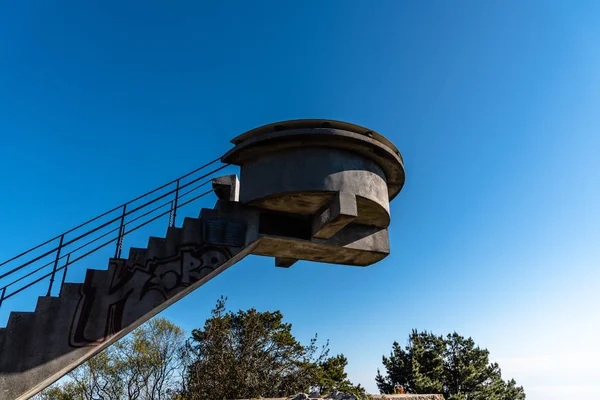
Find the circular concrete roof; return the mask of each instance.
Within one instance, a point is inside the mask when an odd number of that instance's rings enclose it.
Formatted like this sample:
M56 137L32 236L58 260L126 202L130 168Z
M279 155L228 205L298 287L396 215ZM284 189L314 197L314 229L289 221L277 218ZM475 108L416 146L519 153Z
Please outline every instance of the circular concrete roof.
M226 163L242 165L249 160L258 158L262 155L280 150L306 146L319 147L332 147L358 153L376 162L383 170L386 175L390 200L394 198L401 190L405 180L404 166L401 154L394 144L382 135L365 127L341 121L318 119L304 119L278 122L266 125L250 130L230 141L236 146L225 154L221 160Z

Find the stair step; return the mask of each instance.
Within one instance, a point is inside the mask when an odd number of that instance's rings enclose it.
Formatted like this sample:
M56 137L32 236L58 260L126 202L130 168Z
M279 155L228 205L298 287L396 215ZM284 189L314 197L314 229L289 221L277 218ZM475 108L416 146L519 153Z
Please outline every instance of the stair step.
M86 271L86 275L85 282L88 283L92 283L88 280L92 279L94 283L94 285L97 283L101 285L107 282L109 282L110 277L109 272L109 270L89 269Z
M165 241L165 255L167 256L176 255L178 252L179 246L181 243L182 235L183 231L182 228L173 227L169 227L167 233Z
M181 244L200 244L202 241L202 223L200 219L196 218L186 217L182 227L182 231Z
M129 249L128 261L131 263L139 263L143 264L145 261L147 257L147 249L145 248L139 248L133 247Z
M62 285L60 295L61 298L65 297L78 296L79 296L83 285L82 283L76 283L66 282Z
M121 269L126 265L126 261L122 259L118 259L120 260L113 260L109 263L109 267L107 271L109 279L113 279L112 278L115 274L117 272Z
M53 302L54 299L58 299L57 297L51 296L39 296L38 299L35 310L35 313L44 313L49 312L52 306Z
M121 258L111 258L113 257L109 258L108 263L109 266L114 263L119 263L126 262L127 259ZM98 268L94 268L94 270L98 270Z
M147 258L150 259L161 258L165 257L165 238L151 237L149 239L147 249L148 247Z
M29 325L33 319L35 319L35 312L11 312L9 316L8 322L6 328L9 332L18 326Z

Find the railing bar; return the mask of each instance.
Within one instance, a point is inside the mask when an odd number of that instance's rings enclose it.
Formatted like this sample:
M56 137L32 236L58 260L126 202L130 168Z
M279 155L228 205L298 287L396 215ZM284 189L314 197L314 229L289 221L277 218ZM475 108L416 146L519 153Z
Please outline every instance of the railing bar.
M117 227L86 243L72 250L67 254L60 257L59 260L64 258L77 251L95 242L120 229L120 227ZM151 210L132 219L126 222L126 225L136 221L167 205L173 202L172 201L168 201L156 207ZM180 198L185 196L194 191L202 187L211 182L211 179L197 186L185 193L179 196ZM32 272L36 272L43 268L51 265L55 261L51 261L39 269Z
M5 273L0 275L0 279L1 279L15 272L20 270L25 267L53 253L57 248L54 249L43 254ZM119 217L107 222L100 226L65 243L63 246L69 245L84 237L89 235L121 219L121 215ZM127 212L126 216L143 208L175 192L175 189L169 192L162 195L157 198L138 207L132 210ZM208 173L185 184L181 188L186 187L219 171L230 165L226 164Z
M114 238L93 249L79 257L71 261L63 266L56 269L56 272L60 271L68 266L73 264L79 260L96 251L108 245L113 242L117 238ZM4 296L4 300L5 300L19 293L25 289L33 285L50 276L51 276L52 272L50 272L25 286L8 295ZM165 215L171 211L167 211L145 222L126 232L125 231L125 235L132 232ZM181 207L206 195L214 191L210 190L195 197L180 205ZM14 282L2 288L4 292L6 288L14 283Z
M151 201L137 207L127 212L124 216L127 216L149 205L154 203L163 198L173 193L177 190L175 189L160 196ZM90 231L85 234L73 239L63 245L66 246L82 238L119 220L121 218L120 216ZM228 164L208 173L191 181L180 187L180 189L184 188L221 170L230 165ZM208 180L205 184L210 182Z
M10 295L5 296L5 300L13 296L30 287L38 283L48 277L53 273L51 272L26 285L12 293L8 294ZM58 271L63 269L63 267L62 267L57 270Z
M180 195L179 196L180 199L190 193L206 185L207 184L212 182L212 179L201 184L186 192ZM179 208L179 207L180 206L176 207Z
M72 250L67 254L61 256L59 259L60 260L66 257L70 257L70 255L95 242L122 228L119 226L84 244ZM50 260L50 262L25 275L6 285L5 287L9 287L18 282L53 264L55 262ZM129 224L152 213L153 212L173 202L169 201L133 219L126 223ZM184 196L201 187L207 184L209 181L198 186L192 190L187 192L180 197Z
M44 265L40 267L33 271L32 271L8 284L5 287L7 288L11 286L16 283L17 283L26 278L55 263L52 260L51 262ZM66 257L66 255L65 255L60 258Z
M129 221L127 221L126 225L131 223L157 210L171 203L171 201L167 201L169 202L164 203L161 205L133 219Z
M64 266L64 272L62 277L61 284L59 291L59 295L61 294L62 290L62 288L64 285L67 273L68 266L70 262L70 257L71 253L68 253L67 256L67 260Z
M27 254L32 251L37 249L60 238L63 235L59 235L59 236L53 238L28 250L1 263L0 262L0 267L6 264ZM100 218L102 216L100 216L96 218ZM68 233L67 231L65 234Z
M53 241L58 239L62 236L72 232L86 225L119 209L124 206L134 202L155 192L164 188L201 170L213 164L222 158L219 157L188 173L182 176L181 177L163 185L132 200L103 213L69 230L50 239L45 242L34 247L11 258L1 263L0 262L0 267L33 251ZM226 164L227 166L230 164Z
M121 219L120 218L119 234L118 238L116 242L115 257L113 258L117 258L121 256L120 255L122 244L122 239L124 223L126 212L127 205L124 205L123 207Z
M125 234L128 234L135 231L136 230L157 219L169 213L171 211L167 211L157 216L152 219L145 222L126 232ZM182 207L187 204L213 192L214 190L211 189L179 205L179 207Z
M179 209L180 208L202 197L215 191L213 190L215 189L211 189L183 203L179 205Z
M197 169L174 180L141 196L128 202L127 204L131 203L138 200L163 188L172 184L193 174L208 166L209 166L220 160L221 159L220 157L198 168ZM225 167L231 165L229 164L225 164L224 166L212 172L215 172ZM193 183L195 181L193 181L189 183ZM206 176L210 175L209 173L208 175L204 175Z
M70 251L69 254L69 255L95 242L120 229L120 227L117 227L88 242L82 245L77 248Z
M172 226L174 227L176 224L176 220L178 204L179 195L180 185L180 180L177 180L176 187L175 197L174 201L172 217Z
M100 236L73 250L71 250L69 254L71 254L95 242L120 229L122 227L118 227L113 229ZM129 224L161 208L170 203L171 202L166 202L161 205L156 207L149 211L131 220L126 222L125 225ZM60 258L63 258L67 256L64 256ZM46 264L49 265L51 264Z
M156 207L151 210L144 213L126 222L125 225L131 224L131 223L136 221L142 218L163 207L172 203L172 201L168 201ZM211 180L203 183L197 186L184 194L179 196L180 198L202 187L211 182ZM116 228L109 232L88 243L88 244L101 238L105 236L110 233L115 231L120 228ZM80 247L70 252L72 253L78 250L87 245L85 245ZM213 190L209 191L210 192Z
M150 223L163 216L167 215L171 210L164 212L141 224L124 233L124 235L131 233L144 226ZM71 264L72 264L99 249L111 243L114 239L109 241L94 249L93 249L72 261ZM214 191L210 190L180 205L182 206L188 203L206 195Z
M59 260L64 258L77 251L103 238L121 228L117 227L94 239L86 243L71 251L67 254L60 257ZM43 269L53 264L55 262L50 260L50 262L27 274L17 279L6 286L7 287L22 280ZM1 275L0 279L4 277L6 275Z
M20 277L12 282L6 285L5 287L9 287L16 283L17 283L22 280L51 265L54 263L54 260L30 272L25 275ZM62 256L61 257L61 258L66 257L66 255Z
M54 283L56 271L60 257L61 251L63 247L64 235L61 236L61 237L59 246L57 250L54 265L53 272L50 279L49 288L47 293L47 297L51 295L52 289Z
M169 222L168 226L171 227L173 226L172 222L173 214L173 205L174 207L173 201L170 201Z

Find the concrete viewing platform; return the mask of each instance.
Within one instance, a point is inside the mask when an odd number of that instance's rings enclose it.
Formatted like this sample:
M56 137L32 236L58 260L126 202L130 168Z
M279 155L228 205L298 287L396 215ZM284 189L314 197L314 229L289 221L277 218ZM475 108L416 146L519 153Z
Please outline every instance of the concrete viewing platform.
M203 196L211 191L184 202L180 202L179 184L188 174L172 182L177 182L168 226L163 237L150 236L145 247L132 247L127 256L121 257L122 235L136 230L128 225L139 218L126 217L126 202L121 215L112 221L120 221L116 255L101 266L88 262L83 282L63 282L57 297L49 290L47 295L38 297L34 311L12 311L5 328L0 326L0 400L25 400L57 380L146 321L249 255L273 257L277 267L289 268L298 260L363 267L374 264L389 255L390 201L401 191L405 178L404 165L399 151L388 139L374 131L347 122L311 119L279 122L251 130L233 139L233 148L220 158L223 163L239 166L240 178L235 174L215 177L196 187L211 183L217 198L214 208L200 208L198 217L187 217L175 225L176 208ZM387 396L372 395L372 399L440 400L435 396ZM55 271L61 256L64 233L55 252ZM152 207L166 195L161 195L145 204ZM183 185L182 189L222 168ZM350 398L330 396L330 400L346 400ZM105 225L88 231L82 237L97 231Z

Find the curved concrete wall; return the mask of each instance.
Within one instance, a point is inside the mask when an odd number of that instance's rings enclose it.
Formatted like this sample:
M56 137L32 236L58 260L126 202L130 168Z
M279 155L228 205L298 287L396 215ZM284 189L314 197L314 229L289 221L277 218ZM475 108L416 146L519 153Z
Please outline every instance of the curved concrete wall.
M345 192L357 196L359 222L371 225L385 227L389 226L389 194L385 175L382 169L373 161L356 153L339 149L316 147L304 147L269 153L244 163L241 167L241 175L240 202L270 210L303 215L313 215L328 204L336 192Z

